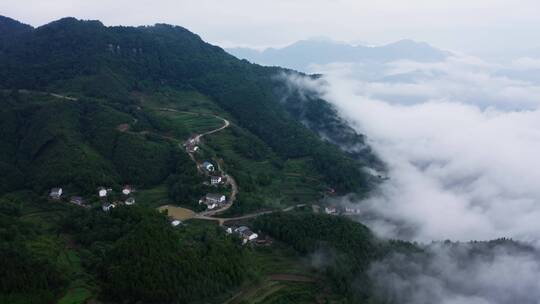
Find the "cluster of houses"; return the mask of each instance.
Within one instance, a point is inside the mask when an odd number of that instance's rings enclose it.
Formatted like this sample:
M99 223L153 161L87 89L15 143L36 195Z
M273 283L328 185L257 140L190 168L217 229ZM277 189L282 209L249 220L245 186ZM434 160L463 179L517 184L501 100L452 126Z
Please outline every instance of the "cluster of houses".
M135 199L131 194L136 191L131 185L127 185L122 188L122 194L123 196L121 200L117 200L113 202L109 202L107 199L112 193L112 189L103 187L98 188L98 195L102 202L102 211L107 212L119 205L124 205L129 206L135 204Z
M127 185L122 188L122 194L123 196L121 200L117 200L111 203L106 200L112 193L112 188L99 187L97 190L97 194L101 201L102 202L101 207L103 211L107 212L119 205L132 205L136 203L135 198L131 195L136 190L132 187ZM49 197L54 200L61 200L64 193L62 188L58 187L56 188L52 188L49 194ZM83 197L79 196L72 196L69 201L71 203L78 206L85 207L89 207L88 203Z
M191 137L193 138L188 139L184 145L188 153L194 153L198 151L199 149L199 145L198 147L199 142L197 138L195 137Z
M323 209L326 214L333 215L340 215L338 214L345 215L356 215L361 213L361 209L352 207L339 208L335 206L331 205L333 206L327 206Z
M241 226L239 227L226 227L225 231L229 234L233 234L233 233L237 235L241 238L243 244L247 244L247 243L255 241L258 237L258 234L253 232L249 227L245 226Z

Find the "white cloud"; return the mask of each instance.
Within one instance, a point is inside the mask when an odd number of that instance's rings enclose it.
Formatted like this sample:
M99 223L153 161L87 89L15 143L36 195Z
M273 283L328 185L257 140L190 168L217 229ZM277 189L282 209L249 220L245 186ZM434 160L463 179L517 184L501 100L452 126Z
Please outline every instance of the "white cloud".
M367 135L372 146L389 166L390 180L383 184L378 193L362 203L365 212L376 213L378 220L369 222L380 234L393 237L400 236L425 241L440 239L469 240L508 237L535 242L540 241L540 164L540 87L531 83L496 74L502 67L467 58L454 58L449 61L432 64L405 62L395 63L386 68L386 75L421 72L424 77L413 77L405 81L369 81L355 79L349 65L333 65L324 78L326 84L316 83L317 87L324 87L323 94L358 131ZM417 96L413 102L400 102L412 95Z
M540 70L540 59L538 58L534 58L525 57L516 59L512 62L512 66L517 69L522 70Z
M430 304L434 303L447 304L538 304L540 297L540 261L536 252L521 248L512 248L501 246L481 249L481 245L462 244L458 245L432 244L426 248L427 255L406 256L398 254L389 257L373 265L370 271L370 276L373 280L376 290L383 299L393 299L402 304Z

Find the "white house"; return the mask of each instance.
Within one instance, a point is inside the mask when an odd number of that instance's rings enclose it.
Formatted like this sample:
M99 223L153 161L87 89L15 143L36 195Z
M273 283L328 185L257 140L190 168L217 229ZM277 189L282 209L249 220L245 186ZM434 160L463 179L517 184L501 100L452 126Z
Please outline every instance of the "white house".
M60 199L62 195L63 191L62 188L52 188L49 195L52 199Z
M326 214L330 214L334 215L337 214L337 208L333 206L328 206L330 207L325 207L325 212Z
M221 184L223 180L222 176L218 175L212 175L211 178L211 185L217 185Z
M107 189L103 187L99 187L101 188L98 188L98 195L101 199L102 198L107 196Z
M360 214L361 212L362 211L358 208L354 208L348 207L346 209L345 207L345 212L349 214Z
M182 224L183 223L179 220L173 220L171 223L172 226L175 227Z
M134 189L131 186L127 185L125 185L122 190L122 192L124 195L128 195L132 193L133 191L134 193Z
M113 204L109 203L104 203L102 206L102 210L105 212L109 212L111 209L117 207Z
M136 200L135 202L135 198L131 197L128 197L130 198L126 199L124 203L126 204L124 205L131 205L135 204Z
M199 147L197 146L190 146L189 145L188 150L190 153L194 153L198 151L199 149Z
M221 194L212 193L208 193L205 198L206 202L214 203L219 204L224 203L226 200L226 196Z
M235 229L234 232L235 232L241 237L244 244L250 241L252 241L258 238L258 234L255 233L245 226L241 226L241 227Z
M199 204L205 204L207 207L207 209L211 210L217 207L218 205L217 203L208 201L207 202L206 198L203 198L199 200Z

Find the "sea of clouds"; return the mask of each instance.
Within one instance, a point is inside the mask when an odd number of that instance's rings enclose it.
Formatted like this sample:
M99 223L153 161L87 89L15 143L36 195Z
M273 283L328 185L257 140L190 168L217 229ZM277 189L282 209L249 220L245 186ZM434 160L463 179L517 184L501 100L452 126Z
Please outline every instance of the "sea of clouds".
M340 114L358 131L368 136L369 143L388 166L389 179L370 198L359 205L370 218L368 224L382 237L397 237L420 241L447 239L467 241L508 237L536 243L540 240L540 123L540 68L534 59L521 59L505 65L488 63L473 57L457 56L442 62L424 63L405 61L388 63L376 68L369 66L364 74L365 65L358 63L337 63L322 67L314 66L314 71L323 73L324 77L317 80L291 79L298 85L319 91L322 96L336 106Z
M313 66L313 71L325 75L317 80L295 77L289 79L295 85L316 91L335 106L342 117L359 132L367 135L369 144L388 166L388 179L367 199L360 202L345 198L340 203L361 208L360 220L381 237L412 240L427 244L434 240L451 240L456 241L487 240L505 237L540 246L540 59L522 58L503 64L486 62L478 58L456 55L440 62L426 63L404 61L375 65L367 63L336 63L324 66ZM447 246L425 245L430 258L417 260L408 256L394 255L372 266L370 274L382 298L408 304L438 303L451 304L481 304L540 303L540 260L538 252L507 251L504 246L485 256L470 257L471 247L465 244L457 251Z

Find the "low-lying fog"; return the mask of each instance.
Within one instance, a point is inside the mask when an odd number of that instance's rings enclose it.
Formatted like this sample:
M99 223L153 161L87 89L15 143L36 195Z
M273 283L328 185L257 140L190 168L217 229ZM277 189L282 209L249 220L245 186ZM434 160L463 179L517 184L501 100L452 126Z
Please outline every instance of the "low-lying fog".
M505 237L534 242L540 240L540 128L540 66L531 59L529 71L525 60L506 65L490 64L479 59L466 57L450 57L446 61L433 63L395 62L379 66L378 77L371 76L369 80L361 78L364 64L334 64L315 68L326 75L320 80L293 79L300 85L305 85L320 91L358 131L368 136L370 144L389 167L389 180L369 199L361 204L366 213L376 214L379 220L367 223L379 234L386 237L399 237L422 241L446 239L459 240L482 240ZM510 76L518 74L522 77L518 79ZM373 66L368 73L373 74Z
M521 59L505 64L495 64L464 56L453 56L441 62L423 63L404 61L378 65L342 63L313 67L313 72L324 73L320 80L290 79L297 85L319 91L322 96L336 106L342 116L358 131L368 136L370 144L388 166L389 179L368 199L358 204L366 216L360 219L380 236L418 241L426 244L432 241L449 239L454 241L487 240L503 237L511 238L538 246L540 242L540 104L540 60ZM462 244L458 249L435 245L427 246L431 259L420 261L397 255L372 266L371 275L384 298L407 304L432 303L465 304L506 303L540 303L540 262L538 251L524 252L499 248L490 255L470 256L468 245ZM351 203L344 197L342 204Z

